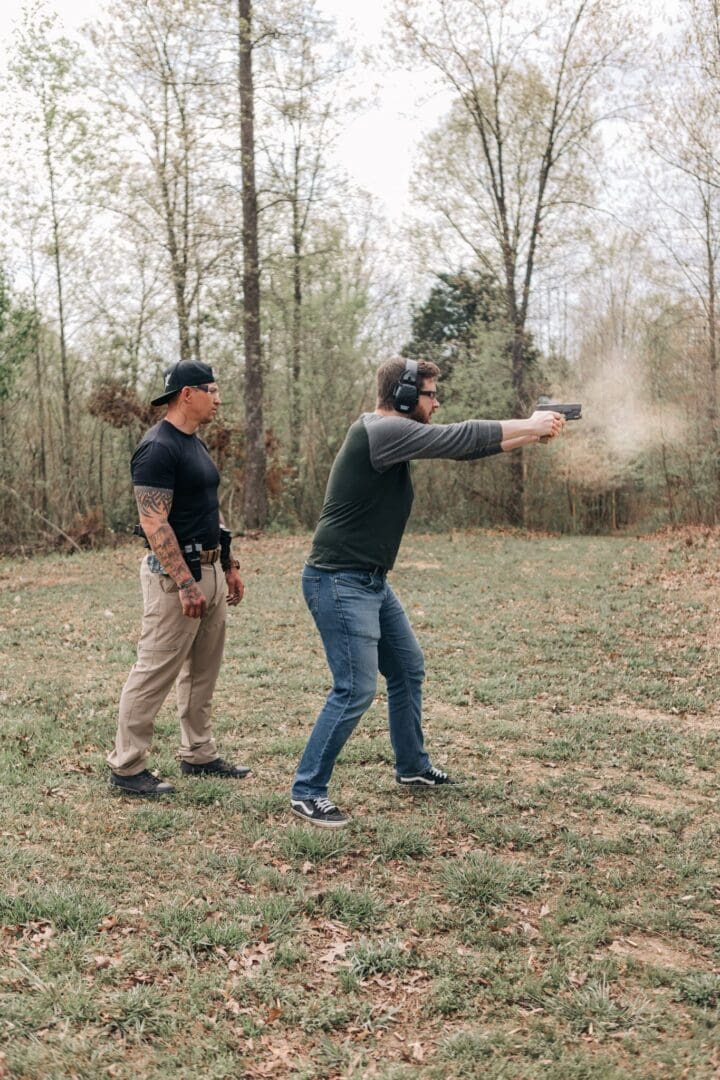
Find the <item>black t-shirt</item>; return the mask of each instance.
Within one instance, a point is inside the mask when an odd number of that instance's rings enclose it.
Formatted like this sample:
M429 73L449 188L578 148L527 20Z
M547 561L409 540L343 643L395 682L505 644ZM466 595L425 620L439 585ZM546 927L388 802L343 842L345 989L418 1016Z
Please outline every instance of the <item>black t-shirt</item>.
M218 471L201 439L196 436L183 433L166 420L162 420L145 434L132 456L131 471L133 485L171 490L173 494L172 507L168 518L181 546L191 542L200 542L203 548L215 548L219 543L219 505L217 493L220 479Z

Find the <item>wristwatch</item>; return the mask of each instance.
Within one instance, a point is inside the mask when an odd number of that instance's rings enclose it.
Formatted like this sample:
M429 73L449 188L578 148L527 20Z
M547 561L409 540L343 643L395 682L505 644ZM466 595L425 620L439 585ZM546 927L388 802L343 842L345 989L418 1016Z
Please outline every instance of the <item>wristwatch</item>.
M231 558L226 562L222 563L222 570L226 573L232 569L239 570L240 568L240 564L238 560Z

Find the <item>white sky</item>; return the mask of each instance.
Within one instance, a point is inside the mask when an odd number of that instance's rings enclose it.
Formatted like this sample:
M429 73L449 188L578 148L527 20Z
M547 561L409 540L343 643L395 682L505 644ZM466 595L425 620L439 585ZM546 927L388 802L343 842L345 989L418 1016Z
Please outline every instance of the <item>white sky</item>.
M379 55L389 8L389 0L363 0L359 3L342 0L316 0L319 12L335 18L341 37L378 59L367 75L368 88L375 89L374 102L349 122L338 143L339 160L359 185L381 200L382 207L390 220L397 220L409 206L408 186L415 150L422 135L432 127L444 110L445 104L441 97L427 98L427 75L383 69ZM65 29L71 32L96 17L104 5L101 0L48 0L48 6L57 12ZM0 0L0 62L12 34L13 23L17 20L24 5L22 0Z
M408 184L410 179L415 151L423 134L431 129L448 106L447 96L429 94L428 72L412 72L395 69L388 70L387 57L380 56L387 34L389 0L367 0L350 4L345 0L317 0L318 8L335 18L341 36L376 58L374 69L368 72L368 82L378 87L374 104L350 123L340 140L339 155L348 170L362 186L381 199L389 216L394 219L407 208L409 201Z

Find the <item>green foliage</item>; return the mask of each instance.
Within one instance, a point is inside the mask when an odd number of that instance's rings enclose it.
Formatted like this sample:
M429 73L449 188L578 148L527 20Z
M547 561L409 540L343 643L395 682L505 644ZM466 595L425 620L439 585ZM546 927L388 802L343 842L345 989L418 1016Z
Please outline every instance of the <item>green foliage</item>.
M413 956L403 943L396 940L370 941L362 940L349 952L349 971L360 979L373 974L387 974L399 972L413 964Z
M614 996L607 981L602 979L590 982L574 991L567 997L553 999L547 1003L550 1008L567 1020L575 1034L590 1030L599 1034L609 1033L636 1028L640 1025L652 1022L652 1013L646 1000L623 1001Z
M456 364L465 360L474 336L480 327L490 329L504 323L505 307L499 283L484 271L460 271L456 273L442 272L437 274L437 282L431 288L425 301L412 306L411 322L412 338L403 348L402 355L433 360L443 366L443 377L450 378Z
M97 897L90 897L73 887L56 885L40 889L36 887L19 895L0 894L0 920L10 924L25 924L35 921L47 922L59 930L68 930L81 935L88 935L94 932L103 916L109 909L109 904Z
M381 898L373 891L369 889L351 890L345 887L339 887L328 892L323 899L323 908L331 919L336 919L353 929L372 926L379 921L385 909L385 905Z
M512 413L513 393L511 381L511 332L507 322L503 295L499 283L484 271L463 271L439 273L425 301L412 308L412 337L402 350L403 355L427 358L441 367L442 382L443 420L448 422L474 416L504 417Z
M717 1010L720 1006L720 974L709 972L691 975L683 979L678 988L679 1000L683 1000L704 1008Z
M168 1011L165 997L159 988L139 985L120 992L112 999L107 1008L105 1022L109 1031L118 1033L125 1038L137 1042L168 1035L179 1025L179 1018Z
M430 844L426 834L418 830L396 822L381 822L378 827L376 835L377 848L381 857L385 859L420 859L428 855L430 851Z
M486 911L503 904L513 895L531 895L539 889L543 878L534 870L523 863L514 863L483 853L472 852L466 857L449 861L443 868L442 874L448 896L456 903L466 905L472 909Z
M293 825L285 831L281 839L281 849L287 857L318 862L333 858L346 850L348 846L348 839L343 830L335 830L322 831L306 825Z
M0 406L10 397L16 381L35 349L39 330L38 316L35 312L13 302L5 272L0 265Z

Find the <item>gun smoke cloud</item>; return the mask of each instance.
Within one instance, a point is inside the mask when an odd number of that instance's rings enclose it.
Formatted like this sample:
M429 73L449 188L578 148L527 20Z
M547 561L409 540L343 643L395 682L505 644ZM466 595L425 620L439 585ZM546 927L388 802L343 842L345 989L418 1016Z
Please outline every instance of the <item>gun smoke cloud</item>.
M679 409L652 402L643 376L641 358L633 352L616 350L608 355L593 357L597 374L565 388L557 400L582 401L583 417L579 424L569 424L558 449L562 462L572 479L587 486L596 486L618 483L628 472L640 456L682 440L684 427Z

